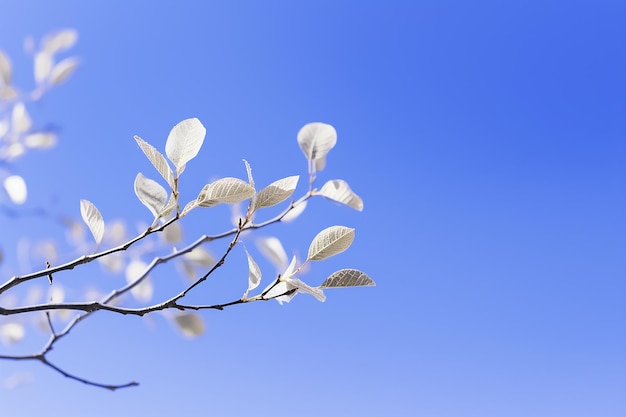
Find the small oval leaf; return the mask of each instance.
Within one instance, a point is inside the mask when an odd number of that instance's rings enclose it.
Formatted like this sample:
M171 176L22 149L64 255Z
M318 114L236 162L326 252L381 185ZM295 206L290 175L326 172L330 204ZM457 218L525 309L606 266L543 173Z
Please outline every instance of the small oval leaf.
M335 128L332 125L318 122L307 124L299 130L297 137L298 142L305 156L309 160L324 158L329 151L335 146L337 140L337 136Z
M80 200L80 204L81 216L89 228L97 244L99 244L102 240L103 235L104 231L104 222L101 214L94 204L87 200Z
M294 220L302 214L306 208L308 202L307 201L303 201L298 204L294 206L282 217L280 221L283 222L290 222Z
M14 204L20 205L26 202L27 196L27 188L26 184L24 180L21 176L17 175L12 175L4 179L3 185L9 197Z
M38 132L27 135L24 139L24 143L27 147L37 149L37 148L41 149L50 148L56 144L57 137L54 133L50 132Z
M314 194L320 195L353 208L359 211L363 211L363 201L357 194L353 192L345 181L341 180L330 180L324 184L324 186Z
M138 173L135 179L134 188L135 193L143 205L145 205L151 212L155 218L159 216L166 204L168 197L167 191L159 184L155 181L146 177L142 173Z
M63 60L58 63L51 69L50 76L50 82L55 85L62 83L69 75L71 75L79 63L79 59L72 57L63 59Z
M173 173L170 167L165 158L158 150L138 136L134 136L134 138L141 149L149 160L166 181L172 190L174 189Z
M285 269L289 263L289 261L283 246L278 238L274 237L269 237L265 238L258 238L255 242L257 247L270 262L275 266L278 271L281 271Z
M153 286L146 273L148 266L145 262L138 260L134 260L127 265L125 273L127 283L130 284L134 283L141 278L141 281L131 288L131 293L135 299L141 302L149 302L153 295Z
M291 176L274 182L261 190L257 195L256 200L256 208L269 207L281 203L290 197L293 193L297 185L300 176Z
M78 34L76 30L72 29L64 29L57 32L48 35L43 39L42 44L42 49L50 54L54 54L61 51L71 48L76 42L78 38Z
M25 106L23 102L19 102L14 105L11 116L12 120L12 129L17 133L22 133L30 130L32 125L32 121Z
M41 51L36 54L34 60L34 77L37 84L42 84L48 77L52 68L53 64L53 60L51 54L46 51Z
M309 248L308 255L308 260L322 260L342 252L346 250L351 244L354 238L355 229L342 226L332 226L321 231L313 240Z
M203 143L206 133L206 129L197 118L189 118L178 123L170 132L167 139L165 148L167 156L174 165L179 175L183 171L186 164L188 162L197 155Z
M255 195L255 189L249 184L239 179L227 177L227 178L220 179L203 187L196 201L202 207L212 207L222 203L231 204L236 204Z
M204 332L205 328L204 324L200 316L194 313L188 312L184 312L174 316L174 320L183 334L188 337L196 337L200 335Z
M375 282L365 273L355 269L343 269L332 274L322 283L321 288L345 287L366 286L375 286Z

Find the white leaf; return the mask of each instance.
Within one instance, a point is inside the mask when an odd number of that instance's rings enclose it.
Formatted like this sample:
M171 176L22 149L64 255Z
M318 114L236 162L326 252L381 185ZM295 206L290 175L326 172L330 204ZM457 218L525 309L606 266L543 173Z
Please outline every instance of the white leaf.
M328 124L316 122L307 124L299 130L297 137L298 142L306 158L312 160L323 158L335 145L337 140L337 136L335 128Z
M4 344L11 344L16 343L22 340L25 336L25 332L24 328L21 324L17 323L6 323L0 327L0 335Z
M249 184L239 179L227 177L227 178L220 179L203 187L197 199L198 206L207 207L212 207L222 203L231 204L237 203L254 196L255 192L254 188Z
M243 159L244 165L245 163L249 184L254 188L255 186L254 180L253 178L251 169L250 165L247 160Z
M170 224L164 229L160 235L160 237L164 242L171 243L178 243L182 238L182 230L180 222Z
M49 148L55 145L57 137L54 133L48 132L38 132L27 135L24 139L24 143L27 147L32 148L40 148L42 149Z
M14 132L21 133L25 132L30 129L32 125L32 121L26 109L25 105L21 102L15 104L13 108L12 115L12 128Z
M4 179L4 187L9 197L14 204L22 204L26 201L27 197L27 188L26 184L24 180L21 176L17 175L12 175Z
M343 269L332 274L322 283L321 288L344 287L367 286L375 286L374 281L365 273L355 269Z
M326 166L326 157L324 156L325 157L318 158L314 160L314 165L315 171L323 171Z
M80 204L81 216L82 218L89 228L97 244L101 242L103 236L104 230L104 222L101 214L94 204L87 200L81 199Z
M273 286L263 297L263 299L269 299L276 298L282 305L282 302L289 302L293 297L296 293L294 290L292 294L282 296L281 295L286 293L290 291L295 289L294 288L290 288L286 282L280 282Z
M260 238L256 239L255 243L258 248L269 261L279 270L283 270L288 264L288 259L285 251L279 239L275 237L268 237L266 238Z
M242 298L246 299L249 292L256 288L260 283L262 275L260 269L258 265L254 260L245 247L244 248L247 256L249 269L249 273L248 288Z
M196 266L208 268L215 264L215 259L208 251L201 247L196 247L191 251L183 255L184 259L188 261L192 264Z
M250 207L254 210L256 207L257 196L256 193L256 189L254 181L252 174L251 167L247 160L243 159L244 165L245 163L249 183L251 187L255 189L255 194L251 198Z
M181 217L185 216L188 212L197 207L198 207L198 201L197 199L187 203L184 207L180 215L180 217Z
M71 48L76 42L78 38L78 34L76 30L70 29L64 29L49 35L44 38L42 42L42 49L52 55L58 52Z
M51 69L50 76L50 82L56 85L62 83L75 69L79 63L79 59L71 57L62 60Z
M318 191L315 194L323 196L353 208L359 211L363 211L363 201L357 194L353 192L345 181L341 180L330 180L324 184L324 186Z
M206 133L206 129L197 118L190 118L179 123L171 130L166 142L166 154L177 170L178 174L180 174L188 162L197 155L203 143Z
M311 287L305 283L298 279L291 279L287 281L288 287L296 289L298 293L303 293L311 295L315 297L318 301L323 302L327 299L323 292L321 288L315 288Z
M321 231L313 240L309 248L308 255L308 260L322 260L342 252L346 250L351 244L354 238L354 229L342 226L332 226Z
M167 182L171 189L174 190L175 183L174 185L173 173L170 167L165 158L158 150L138 136L134 136L134 138L141 149L149 160L157 170Z
M188 337L195 337L200 335L204 332L205 328L204 324L201 318L197 314L189 312L184 312L174 316L175 323L176 323L183 334Z
M292 195L297 185L300 176L291 176L274 182L257 193L256 202L256 208L269 207L280 203L284 201Z
M6 85L2 88L0 85L0 100L11 100L17 97L18 96L18 92L13 86L9 85Z
M0 49L0 87L11 84L12 72L11 62L8 56Z
M37 84L42 84L48 77L52 68L53 64L53 60L51 54L46 51L40 51L35 55L34 60L34 77Z
M168 197L167 192L162 186L155 181L145 177L142 173L138 173L135 179L134 186L134 190L136 195L139 199L151 212L155 218L158 217L160 213L165 206Z
M281 220L283 222L290 222L294 220L302 214L306 208L307 204L307 200L302 202L296 205L283 216Z
M125 273L127 283L132 284L141 278L142 280L130 290L135 299L141 302L149 302L153 295L153 287L148 276L143 277L146 273L148 265L142 261L138 260L133 260L127 265Z
M158 215L159 218L168 218L171 214L177 207L178 201L173 192L172 192L167 203L161 210Z

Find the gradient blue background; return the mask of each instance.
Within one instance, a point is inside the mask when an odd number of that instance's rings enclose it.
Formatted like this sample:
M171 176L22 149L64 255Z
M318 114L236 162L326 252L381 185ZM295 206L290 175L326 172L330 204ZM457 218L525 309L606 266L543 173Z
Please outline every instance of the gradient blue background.
M626 29L626 4L622 1L442 1L188 2L3 1L0 12L0 45L13 59L19 85L31 85L31 61L21 50L23 38L66 27L77 28L81 38L72 52L83 60L74 76L33 109L38 122L52 121L62 129L58 146L49 152L31 153L10 168L27 179L31 193L29 206L46 205L53 211L78 216L78 200L84 197L96 203L106 219L149 220L149 213L134 197L132 184L137 171L158 178L132 139L135 133L162 149L171 126L188 117L198 117L208 129L203 150L183 174L185 201L210 179L223 176L246 177L241 158L250 161L258 184L306 172L306 163L295 139L299 127L314 120L334 124L339 140L320 179L344 178L366 202L362 214L324 201L314 201L298 222L259 233L283 237L286 248L304 253L316 232L335 223L356 227L356 239L349 251L314 267L303 279L315 285L337 268L361 268L377 281L377 287L329 291L324 305L302 294L283 307L274 302L203 313L208 331L196 340L186 340L159 314L145 320L98 313L58 344L50 358L70 371L104 382L121 383L137 379L142 386L113 393L72 382L35 363L0 361L0 380L19 372L32 376L29 383L0 391L0 416L208 415L213 416L350 416L609 417L626 415ZM194 297L194 301L226 301L242 293L247 275L242 250ZM20 235L63 237L64 229L44 221L0 219L0 235L10 264L11 245ZM185 224L185 240L220 231L227 212L189 216ZM178 281L171 269L152 277L160 289ZM81 288L90 277L68 272L65 286ZM274 269L263 263L266 283ZM123 278L108 278L108 284L123 284ZM4 350L19 353L28 343Z

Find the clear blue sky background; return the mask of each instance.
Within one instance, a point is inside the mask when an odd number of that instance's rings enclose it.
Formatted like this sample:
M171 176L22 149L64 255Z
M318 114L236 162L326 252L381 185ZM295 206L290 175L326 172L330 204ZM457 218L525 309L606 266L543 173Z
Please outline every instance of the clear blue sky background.
M78 202L83 197L96 203L106 219L149 222L150 213L135 199L132 186L137 171L158 178L132 139L135 133L162 149L171 126L188 117L198 117L209 131L203 149L184 174L183 192L190 200L207 180L225 176L246 177L241 158L249 160L260 185L288 175L306 174L306 163L295 139L301 125L317 120L335 125L339 138L320 180L344 178L366 202L362 214L325 201L314 201L295 225L279 225L259 234L281 236L287 249L305 253L311 238L326 225L343 224L356 228L356 239L350 250L315 267L303 278L315 285L339 267L358 267L376 280L378 287L328 291L326 304L301 295L283 307L274 302L203 313L208 332L194 340L185 339L158 313L144 320L101 313L79 326L50 356L56 363L83 376L114 384L136 379L142 386L113 393L77 384L33 363L0 362L0 380L17 373L32 375L30 382L0 393L0 415L108 416L112 415L313 416L614 417L626 415L626 30L626 4L622 1L412 1L218 2L3 1L0 14L0 46L11 56L18 73L17 85L31 85L31 60L21 51L23 37L67 27L77 28L81 37L73 51L83 62L73 77L32 110L38 123L53 122L62 129L56 149L27 155L10 168L27 179L32 194L28 204L79 217ZM242 249L195 297L195 301L226 301L245 290L247 271ZM8 257L17 236L54 236L62 242L64 229L45 221L0 219L0 239ZM220 232L227 213L192 215L184 225L186 243L205 233ZM63 284L81 290L100 270L95 268L86 276L68 272ZM160 291L180 282L173 269L152 276ZM101 285L121 285L123 277L103 277ZM38 344L29 342L3 351L16 353ZM274 268L262 262L266 283Z

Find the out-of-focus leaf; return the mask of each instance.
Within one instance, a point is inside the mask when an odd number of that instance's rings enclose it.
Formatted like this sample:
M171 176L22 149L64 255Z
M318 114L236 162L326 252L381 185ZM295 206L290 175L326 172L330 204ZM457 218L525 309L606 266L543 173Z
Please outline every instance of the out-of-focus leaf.
M22 204L26 201L27 197L27 188L26 184L24 180L21 176L17 175L12 175L5 178L3 185L9 197L13 203L18 205Z
M64 29L48 35L43 38L42 43L42 49L51 55L61 51L66 50L72 47L76 42L78 38L78 34L76 30L72 29Z
M282 217L281 222L290 222L294 220L302 214L306 208L307 204L307 201L303 201L296 205L290 210Z
M305 156L309 160L313 160L323 158L335 146L337 139L336 129L331 125L318 122L307 124L300 129L297 136L298 142Z
M149 209L155 218L158 217L165 205L168 197L167 192L162 186L155 181L145 177L142 173L138 173L135 179L134 186L134 190L136 195L141 202L143 204Z
M175 222L168 225L162 232L160 236L162 240L168 243L177 243L181 241L182 237L182 230L181 226L179 222Z
M256 202L256 208L269 207L280 203L284 201L292 195L297 185L300 176L291 176L274 182L261 190L257 195Z
M212 207L222 203L231 204L237 203L252 197L255 193L254 188L249 184L239 179L227 177L216 181L205 186L201 191L197 199L198 205L202 207Z
M102 240L103 235L104 231L104 222L101 214L94 204L87 200L81 199L80 204L81 216L89 228L97 244L99 244Z
M40 51L35 55L34 60L34 77L37 84L41 84L45 82L49 75L51 71L53 64L53 59L51 54L46 51Z
M11 62L8 56L1 50L0 51L0 87L11 84L12 74L12 69Z
M174 320L178 327L185 336L190 337L196 337L200 335L204 332L205 328L204 324L200 316L194 313L188 312L184 312L175 315Z
M351 244L354 238L355 229L342 226L332 226L321 231L313 240L309 248L308 255L308 260L322 260L342 252L346 250Z
M17 133L22 133L28 131L32 125L32 121L25 107L24 103L20 102L15 104L13 108L12 115L12 129Z
M183 258L188 261L193 265L207 268L213 266L215 263L215 258L205 249L201 247L196 247L191 251L182 256Z
M343 269L333 273L322 283L321 288L345 287L368 286L375 286L375 283L368 275L361 271L354 269Z
M265 237L254 240L257 247L263 254L277 269L277 270L282 271L288 264L288 258L284 249L279 239L275 237Z
M131 293L135 299L141 302L146 302L150 301L153 295L153 287L147 275L143 280L131 289ZM127 265L125 273L127 283L131 284L144 276L148 266L145 262L138 260L134 260Z
M0 99L3 100L11 100L17 97L18 96L18 92L17 91L13 86L9 85L5 85L4 88L0 88Z
M245 247L244 247L247 257L249 269L249 274L248 287L244 295L243 294L243 299L246 299L249 292L256 288L260 283L262 275L260 269L258 265L254 260Z
M24 338L25 334L25 330L23 326L18 323L10 322L0 326L0 336L4 344L8 345L16 343L20 341Z
M48 132L38 132L27 135L24 139L24 143L27 147L32 148L38 148L42 149L49 148L55 145L57 137L54 133Z
M345 181L341 180L331 180L326 182L320 190L315 193L353 208L359 211L363 211L363 201L357 194L353 192Z
M196 156L202 146L206 133L206 129L197 118L191 118L182 121L175 126L170 132L167 139L165 148L167 156L176 168L178 175L184 170L186 163Z
M79 63L79 59L72 57L63 59L63 60L58 63L51 69L50 76L50 82L55 85L62 83L75 69Z
M134 136L134 138L141 149L149 160L157 170L167 182L171 189L174 190L175 184L174 185L173 173L170 167L165 158L158 150L138 136Z

